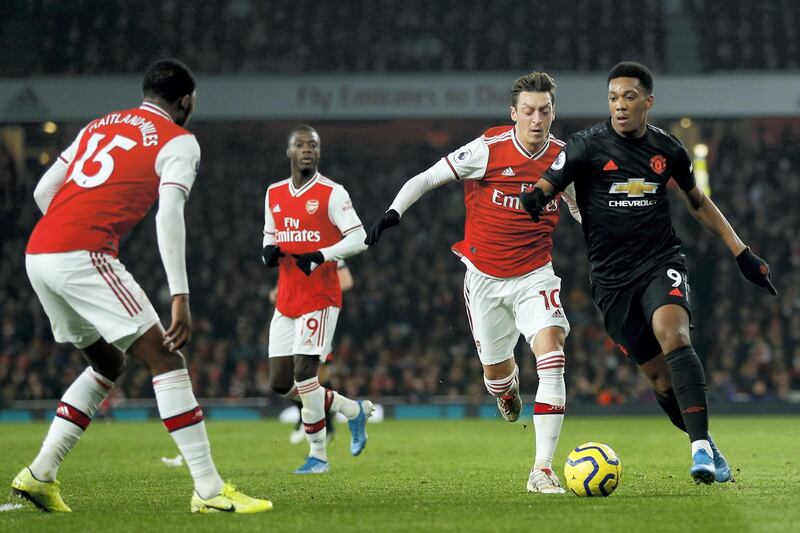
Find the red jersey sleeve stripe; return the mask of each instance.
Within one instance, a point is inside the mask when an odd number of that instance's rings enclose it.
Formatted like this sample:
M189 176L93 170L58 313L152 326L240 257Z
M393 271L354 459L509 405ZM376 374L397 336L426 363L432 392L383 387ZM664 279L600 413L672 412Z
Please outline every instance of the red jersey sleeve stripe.
M460 181L460 178L457 172L454 167L450 161L447 157L442 158L445 160L453 173L457 181Z
M160 184L162 185L160 186L173 186L177 187L181 189L188 194L190 193L189 188L182 184L175 182L164 182Z
M352 227L342 232L342 235L345 236L353 231L358 229L359 228L363 227L362 223L361 225L360 223L359 225Z

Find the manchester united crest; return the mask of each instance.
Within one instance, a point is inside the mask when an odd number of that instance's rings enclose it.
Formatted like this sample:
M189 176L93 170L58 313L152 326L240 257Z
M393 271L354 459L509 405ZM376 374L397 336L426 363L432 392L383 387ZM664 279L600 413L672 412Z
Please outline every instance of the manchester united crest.
M666 168L667 164L666 158L662 155L659 154L654 156L650 159L650 166L653 171L659 175L663 173Z
M315 199L311 199L307 201L306 206L306 210L308 214L314 214L318 209L319 205L319 201Z

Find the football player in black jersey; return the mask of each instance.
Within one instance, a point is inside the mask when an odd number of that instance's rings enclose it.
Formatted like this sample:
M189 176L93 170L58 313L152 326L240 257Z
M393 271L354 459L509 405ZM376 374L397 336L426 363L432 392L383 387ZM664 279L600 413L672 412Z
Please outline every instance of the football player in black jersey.
M708 433L708 411L705 376L701 363L691 344L689 287L682 247L672 225L667 194L667 183L672 177L682 192L691 214L721 239L734 256L744 277L775 295L767 263L742 242L720 211L696 184L689 155L679 139L647 123L647 114L654 102L652 74L645 65L625 61L613 67L608 76L609 119L572 136L551 167L533 189L520 195L522 204L535 220L553 197L573 181L589 257L593 301L602 314L608 334L624 354L633 359L652 382L659 403L674 425L689 434L692 447L691 477L698 483L726 482L731 478L730 468Z

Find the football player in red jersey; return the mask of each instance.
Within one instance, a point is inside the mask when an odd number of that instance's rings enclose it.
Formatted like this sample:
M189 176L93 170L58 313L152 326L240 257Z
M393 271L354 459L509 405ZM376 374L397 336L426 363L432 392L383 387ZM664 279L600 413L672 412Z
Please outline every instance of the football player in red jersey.
M140 359L151 371L159 413L189 467L195 486L190 505L192 512L260 512L272 509L272 502L251 498L223 482L212 459L203 414L195 398L183 355L179 351L190 339L192 328L185 260L185 225L182 210L192 188L200 158L200 148L193 134L182 127L188 121L195 104L195 81L189 69L177 60L163 60L150 65L143 80L143 103L137 108L114 112L88 123L38 183L33 196L44 215L34 228L26 250L26 268L32 285L49 318L56 342L71 342L82 351L90 364L64 394L38 456L12 481L12 491L46 511L71 512L62 500L56 476L61 462L82 435L100 405L124 370L126 353ZM147 296L117 257L119 240L143 218L158 197L159 204L156 222L159 250L163 261L172 298L172 323L165 333Z
M343 259L337 262L337 274L342 292L346 292L353 288L354 282L351 271ZM302 414L302 403L298 397L292 400L297 408L299 417L293 431L290 434L289 441L293 444L299 444L306 440L305 433L301 418ZM322 363L319 369L318 375L321 386L328 387L329 371L329 364L333 358L333 354L331 351ZM334 426L335 413L329 410L326 414L326 440L328 444L333 440L335 433L335 424ZM274 305L277 299L277 287L274 287L269 293L269 300Z
M520 205L518 195L536 183L561 150L563 143L549 133L555 114L555 82L547 73L534 72L516 80L512 88L510 114L514 126L492 127L481 136L443 158L432 167L406 182L383 217L374 223L365 242L371 245L376 243L384 230L398 224L403 213L425 193L448 182L463 181L465 190L466 218L464 239L451 248L466 266L464 293L468 318L483 368L486 388L495 397L502 416L511 423L518 420L522 407L519 391L518 371L513 352L520 334L524 335L535 356L539 380L533 417L536 434L536 454L527 485L529 492L565 493L552 469L552 461L564 416L566 395L564 379L564 343L570 327L559 298L560 282L551 265L552 233L559 219L559 198L553 198L541 220L534 223ZM574 216L578 210L566 190L564 196Z
M301 474L326 473L329 469L326 450L326 411L341 412L348 418L351 435L351 455L360 455L366 444L366 421L373 409L372 401L353 401L334 391L321 387L318 378L319 365L329 354L342 299L342 293L337 273L337 261L364 251L366 247L363 243L366 234L345 188L319 173L320 137L311 126L298 126L290 133L287 151L291 166L291 176L269 186L265 197L265 220L262 259L267 266L279 268L276 308L269 330L270 379L273 390L289 399L299 398L302 403L301 416L310 448L309 457L294 473Z

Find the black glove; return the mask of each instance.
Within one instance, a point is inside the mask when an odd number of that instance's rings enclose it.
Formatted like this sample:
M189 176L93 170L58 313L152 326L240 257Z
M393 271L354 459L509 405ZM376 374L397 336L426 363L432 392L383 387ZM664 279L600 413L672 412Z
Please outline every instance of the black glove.
M771 278L769 266L766 261L756 255L748 247L736 257L737 264L744 277L753 283L765 289L773 295L777 295L777 291L771 282Z
M263 248L261 256L262 258L262 262L268 267L272 268L278 266L279 262L279 258L285 256L285 254L281 252L279 246L273 245L268 245Z
M531 189L520 193L519 197L522 208L529 213L532 219L537 222L539 221L539 217L547 204L553 199L549 196L541 189L534 187Z
M364 243L368 245L372 245L378 242L383 231L400 223L400 216L398 212L390 208L383 216L382 218L374 222L370 228Z
M323 255L320 251L311 252L302 254L293 254L297 265L308 277L315 267L312 267L312 263L316 263L317 266L322 264L325 260Z

